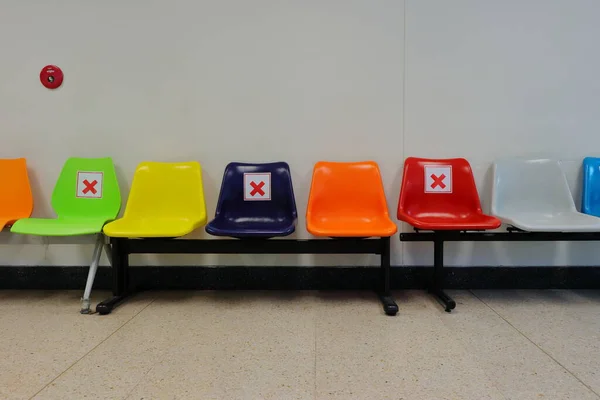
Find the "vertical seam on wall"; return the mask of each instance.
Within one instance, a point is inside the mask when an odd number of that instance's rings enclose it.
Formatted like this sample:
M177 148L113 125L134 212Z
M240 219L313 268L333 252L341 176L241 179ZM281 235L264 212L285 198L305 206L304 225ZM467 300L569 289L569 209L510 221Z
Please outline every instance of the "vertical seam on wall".
M44 236L42 240L44 247L44 251L43 260L45 266L47 261L49 261L48 257L50 242L50 237L48 236Z
M407 31L406 26L406 5L409 0L404 0L403 5L403 57L402 80L402 107L401 114L402 122L401 126L402 132L402 161L404 164L405 158L405 139L406 135L405 120L406 89L406 73L407 65L406 58L407 50L406 52L407 44L406 36ZM400 261L400 265L404 266L405 262L405 243L400 241L400 248L401 254ZM400 191L402 184L402 178L400 184ZM401 226L405 225L401 221Z

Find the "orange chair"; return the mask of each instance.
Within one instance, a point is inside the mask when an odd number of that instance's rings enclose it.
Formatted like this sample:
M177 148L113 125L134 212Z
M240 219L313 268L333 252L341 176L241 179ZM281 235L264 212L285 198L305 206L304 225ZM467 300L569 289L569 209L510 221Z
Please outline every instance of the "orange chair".
M390 219L382 181L378 166L374 161L345 163L341 162L318 162L314 168L306 216L307 230L315 236L334 237L390 237L398 231L394 222Z
M27 172L26 158L19 158L17 159L0 159L0 230L6 226L10 226L16 221L23 218L27 218L31 215L33 208L33 200Z

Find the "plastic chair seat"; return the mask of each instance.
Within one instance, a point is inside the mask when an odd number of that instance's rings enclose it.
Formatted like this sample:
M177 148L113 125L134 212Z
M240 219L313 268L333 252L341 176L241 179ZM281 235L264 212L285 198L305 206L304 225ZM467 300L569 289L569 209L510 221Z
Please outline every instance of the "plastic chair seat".
M123 217L105 225L103 230L104 234L110 237L141 238L154 238L158 237L171 238L185 236L206 223L206 213L200 164L196 162L168 163L158 162L142 162L137 166L134 176L125 211Z
M307 230L312 234L316 236L335 237L389 237L396 233L397 228L394 222L390 219L384 216L366 216L362 217L354 216L341 216L314 216L307 220Z
M17 159L0 159L0 175L2 178L0 184L0 231L7 225L11 225L16 221L23 218L28 218L31 214L33 207L33 200L27 172L26 160L22 158Z
M492 213L506 223L525 231L574 232L600 232L600 219L577 211L565 174L557 160L545 159L526 160L522 159L506 159L494 162L494 181L492 199Z
M438 214L430 216L426 215L420 215L419 218L413 218L407 215L403 216L404 221L418 229L427 230L483 230L496 229L500 224L497 218L483 214L476 214L456 215L452 213L446 214Z
M247 237L262 237L266 238L271 237L287 236L291 234L295 231L295 218L287 217L277 219L271 218L251 218L242 217L238 218L218 218L210 222L206 227L206 232L214 236Z
M536 232L600 232L600 219L574 211L567 211L557 213L515 212L505 217L498 215L505 223L526 231Z
M128 218L122 218L105 225L103 230L106 235L110 237L139 238L162 237L177 237L184 236L192 232L196 228L197 224L190 219L180 218L139 218L132 217ZM205 221L200 222L202 225Z
M72 158L67 160L62 169L53 191L51 202L52 206L58 217L53 219L31 218L21 219L15 222L11 229L13 233L43 236L71 236L101 233L103 224L116 218L120 208L121 199L113 163L111 158ZM99 184L94 190L83 190L82 180L89 183L87 179L94 180L94 185Z
M260 163L256 164L233 162L226 165L214 219L205 228L206 232L215 236L226 236L238 238L265 238L287 236L294 232L297 219L297 212L289 165L285 162ZM254 192L252 184L265 190Z
M10 232L22 234L28 234L42 236L69 236L95 234L101 231L104 224L113 218L60 218L54 219L28 218L17 221L12 228Z
M389 217L383 185L378 165L374 161L358 162L328 162L320 161L314 166L306 216L306 225L308 232L315 236L334 237L389 237L398 231L395 224Z
M498 218L483 214L477 189L469 162L465 158L442 159L429 159L410 157L405 160L403 178L398 207L397 215L398 219L407 223L418 229L429 230L482 230L497 229L502 223Z
M581 211L586 214L598 217L600 217L600 158L592 157L586 157L583 162L583 179L582 202Z

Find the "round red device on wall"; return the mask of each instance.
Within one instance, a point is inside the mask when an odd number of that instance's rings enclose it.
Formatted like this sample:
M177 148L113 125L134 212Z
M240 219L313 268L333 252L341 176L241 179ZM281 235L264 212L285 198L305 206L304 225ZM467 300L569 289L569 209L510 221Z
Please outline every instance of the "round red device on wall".
M53 65L47 65L41 70L40 75L40 80L43 86L49 89L56 89L61 86L63 81L64 77L62 70L58 67Z

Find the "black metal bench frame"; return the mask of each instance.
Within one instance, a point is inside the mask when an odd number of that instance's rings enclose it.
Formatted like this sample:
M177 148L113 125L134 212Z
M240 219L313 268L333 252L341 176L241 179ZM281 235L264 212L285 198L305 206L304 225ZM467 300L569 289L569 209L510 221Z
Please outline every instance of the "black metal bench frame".
M449 312L456 307L455 301L444 292L445 273L444 268L444 242L457 242L461 241L482 242L501 241L505 242L514 241L600 241L600 232L528 232L512 227L508 227L506 232L472 231L422 231L417 229L413 232L400 234L400 241L407 242L433 242L434 246L434 269L433 276L429 285L429 292L433 294L441 303L444 307L446 312Z
M100 315L108 314L128 297L134 293L135 289L131 284L129 270L129 254L136 254L375 254L380 255L381 287L376 289L386 315L397 315L398 307L391 294L390 287L391 272L390 259L390 237L369 239L352 238L316 239L301 240L285 239L275 239L271 240L263 239L207 239L183 240L163 238L145 239L111 238L112 253L113 297L105 300L97 305L96 310Z

